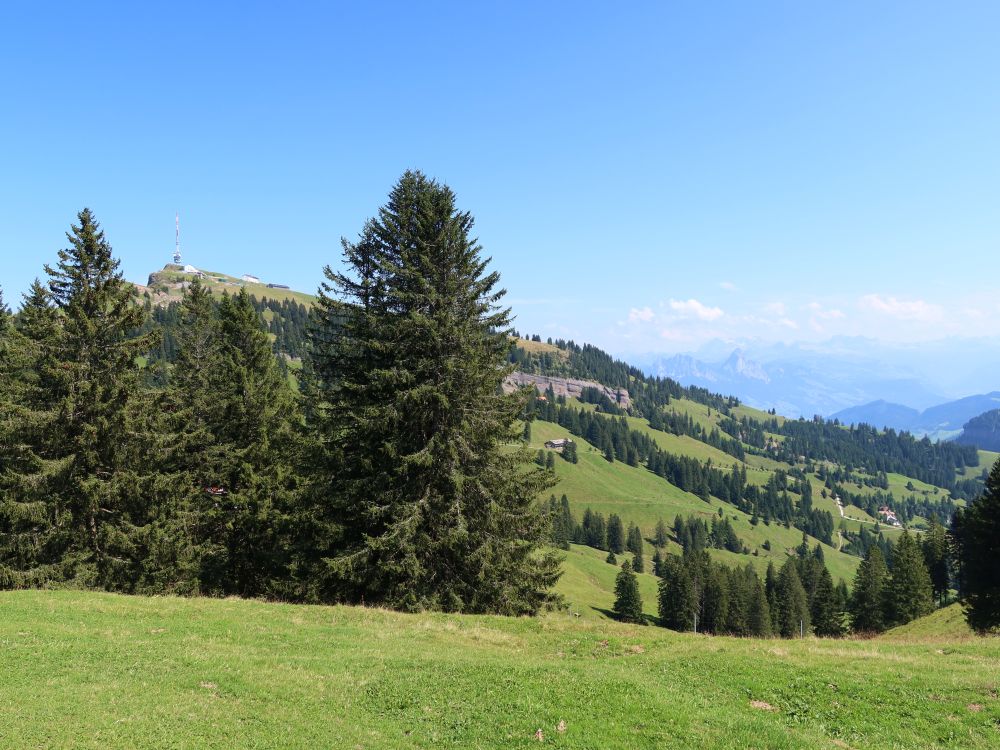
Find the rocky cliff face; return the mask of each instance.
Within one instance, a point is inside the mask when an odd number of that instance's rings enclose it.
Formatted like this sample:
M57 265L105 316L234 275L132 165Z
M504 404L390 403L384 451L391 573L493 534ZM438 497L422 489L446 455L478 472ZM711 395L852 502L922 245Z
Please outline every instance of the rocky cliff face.
M626 390L616 390L594 381L536 375L519 372L513 372L504 382L504 391L511 392L520 387L534 386L542 393L551 386L556 396L579 397L582 393L584 388L595 388L604 393L611 401L616 403L623 408L628 408L630 404L630 396Z

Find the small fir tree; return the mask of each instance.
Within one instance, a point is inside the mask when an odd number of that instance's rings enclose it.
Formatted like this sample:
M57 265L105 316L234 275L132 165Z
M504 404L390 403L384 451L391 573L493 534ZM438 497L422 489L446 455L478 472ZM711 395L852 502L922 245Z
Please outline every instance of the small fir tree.
M623 523L618 514L613 513L609 515L607 523L607 545L610 550L617 554L621 554L625 549L625 531Z
M890 586L888 590L891 617L894 624L904 624L933 611L933 589L922 551L908 531L904 531L897 541L894 550L894 561Z
M873 544L856 572L851 603L852 627L855 632L864 633L880 633L886 628L886 603L889 574L880 547Z
M950 585L950 578L949 553L947 532L938 519L936 514L932 514L927 532L923 536L921 546L927 568L930 576L933 594L938 604L943 604L947 598Z
M807 595L798 574L798 567L794 558L789 558L783 565L778 577L777 592L778 619L779 623L778 631L784 638L792 638L811 632L811 620Z
M654 535L654 545L659 548L666 546L668 539L668 534L666 525L663 519L661 517L656 524Z
M616 615L622 622L642 624L644 620L642 609L642 602L637 579L627 560L622 563L621 570L616 578L615 589L616 597L613 608Z

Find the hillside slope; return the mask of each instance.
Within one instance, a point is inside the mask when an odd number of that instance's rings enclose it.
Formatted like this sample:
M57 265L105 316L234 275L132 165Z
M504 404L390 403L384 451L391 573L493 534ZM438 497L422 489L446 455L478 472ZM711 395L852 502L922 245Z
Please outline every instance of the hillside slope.
M617 513L626 524L632 522L639 525L647 539L652 537L657 521L661 519L669 526L677 515L699 517L709 522L722 509L733 525L737 533L756 554L745 555L714 549L709 552L716 559L738 567L751 564L762 574L771 560L779 567L801 542L802 532L777 523L752 525L748 514L716 498L705 501L670 484L642 467L632 467L622 462L609 463L597 449L581 438L576 438L580 463L573 465L559 458L555 469L559 482L553 492L566 494L578 521L586 507L606 515ZM823 545L826 563L835 581L841 579L850 584L861 559L840 552L828 545ZM557 425L545 422L535 422L532 427L532 448L541 448L544 442L568 434ZM678 554L681 548L672 541L666 551ZM654 549L647 547L647 565ZM770 550L764 548L765 541L770 543ZM820 542L812 538L812 546Z
M1000 451L1000 409L993 409L969 420L964 426L962 434L955 440L960 443L978 446L979 448L991 451Z
M358 608L279 605L251 601L128 597L91 592L0 592L0 746L9 747L137 748L327 747L332 748L538 748L538 729L546 746L561 748L848 748L995 748L1000 717L995 679L1000 670L1000 639L924 644L850 641L758 641L676 634L659 628L587 622L563 613L535 619L401 614Z
M287 300L310 306L315 303L316 297L310 294L272 285L265 281L255 282L213 271L200 270L202 282L214 295L233 294L244 288L259 300L265 298L281 302ZM146 285L135 285L140 293L149 293L154 305L164 305L181 300L185 286L194 278L194 274L185 272L184 266L168 264L162 270L151 273Z
M930 614L889 630L878 637L882 640L893 641L959 640L976 638L965 619L961 605L956 603L934 611Z

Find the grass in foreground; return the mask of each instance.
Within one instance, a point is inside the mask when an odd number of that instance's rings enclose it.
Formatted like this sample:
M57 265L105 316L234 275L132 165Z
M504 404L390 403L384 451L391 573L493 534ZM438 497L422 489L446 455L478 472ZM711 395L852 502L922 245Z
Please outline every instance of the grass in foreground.
M660 629L583 621L562 614L535 619L400 614L356 608L291 606L232 600L146 598L63 591L0 593L0 746L105 748L286 747L399 748L446 746L469 748L536 747L539 728L547 746L582 748L994 748L1000 740L1000 639L915 644L878 641L757 641L682 635Z

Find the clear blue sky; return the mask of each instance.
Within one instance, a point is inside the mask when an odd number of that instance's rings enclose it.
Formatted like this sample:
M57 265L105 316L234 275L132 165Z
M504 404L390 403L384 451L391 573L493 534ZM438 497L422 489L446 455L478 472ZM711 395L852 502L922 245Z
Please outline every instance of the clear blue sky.
M5 4L0 8L2 269L0 284L13 302L64 243L63 233L81 206L90 206L102 222L128 278L140 281L170 259L175 211L180 211L185 261L229 273L247 272L314 291L323 265L339 261L339 237L354 237L403 170L416 167L450 184L477 218L481 241L501 272L521 330L592 341L618 353L693 349L709 338L818 339L842 332L913 341L961 332L1000 333L997 287L1000 234L1000 3L982 3L349 3L168 3Z

